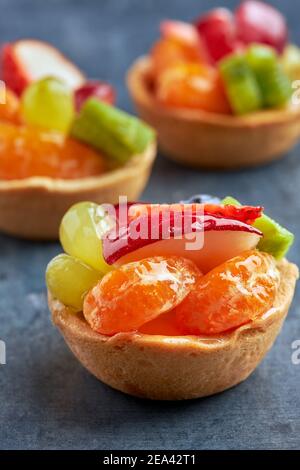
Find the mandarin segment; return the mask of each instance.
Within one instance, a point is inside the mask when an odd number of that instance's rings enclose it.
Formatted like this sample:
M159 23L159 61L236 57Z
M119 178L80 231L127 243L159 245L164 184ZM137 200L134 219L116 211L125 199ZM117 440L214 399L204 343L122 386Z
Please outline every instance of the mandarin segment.
M199 270L192 262L180 257L154 257L123 265L118 269L107 274L89 293L85 299L83 313L91 328L102 334L111 335L121 332L136 331L140 326L175 307L186 297L193 287L200 274Z
M153 335L176 336L181 336L182 333L176 321L175 310L170 311L162 314L150 321L141 326L138 331L143 334Z
M25 126L17 126L8 123L0 122L0 179L10 180L15 179L22 179L37 176L43 176L53 178L70 179L81 178L98 175L104 172L105 168L104 158L97 152L85 145L71 138L67 138L62 134L57 132L43 131L33 128Z
M13 91L7 88L6 87L5 92L3 98L4 98L4 102L0 102L0 120L3 121L8 121L17 124L20 122L20 103L18 98Z
M198 280L195 288L176 309L176 314L178 325L185 334L205 335L218 334L240 326L258 318L272 307L279 284L280 279L274 258L270 255L256 250L244 252L244 253L218 266Z
M217 70L209 66L195 63L181 63L168 68L160 75L157 81L157 97L160 102L168 106L193 108L206 110L206 111L224 114L228 114L232 111L226 96L220 76Z
M156 42L152 48L150 55L151 55L152 67L155 76L160 74L170 67L176 65L180 63L191 62L197 62L201 60L200 52L199 48L195 47L194 45L167 38L163 38Z

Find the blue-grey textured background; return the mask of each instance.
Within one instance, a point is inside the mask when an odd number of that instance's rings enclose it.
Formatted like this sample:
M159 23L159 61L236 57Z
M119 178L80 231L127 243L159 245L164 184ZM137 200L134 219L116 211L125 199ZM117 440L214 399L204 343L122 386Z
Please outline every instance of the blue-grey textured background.
M110 389L89 375L71 355L57 331L51 325L45 297L44 273L47 262L61 250L58 244L34 244L0 235L0 338L7 343L7 365L0 367L0 448L53 449L57 448L102 449L172 448L181 449L258 449L300 448L300 367L291 363L291 343L300 337L299 294L295 300L281 335L272 351L254 374L243 384L225 393L206 399L180 403L156 403L132 398ZM217 5L219 1L187 0L32 0L0 0L0 41L26 37L36 37L52 42L72 58L91 76L109 80L117 87L119 104L126 109L131 109L123 78L127 68L136 57L147 50L157 35L159 20L165 17L192 19L202 11ZM226 173L198 172L180 167L159 156L144 198L155 201L174 201L198 192L216 193L221 196L231 194L248 204L263 204L268 212L298 235L300 230L299 209L300 158L299 147L283 160L271 165L253 170ZM292 39L300 44L299 15L299 0L272 1L288 15ZM300 264L299 235L290 254L291 259ZM222 1L224 5L235 6L237 1Z

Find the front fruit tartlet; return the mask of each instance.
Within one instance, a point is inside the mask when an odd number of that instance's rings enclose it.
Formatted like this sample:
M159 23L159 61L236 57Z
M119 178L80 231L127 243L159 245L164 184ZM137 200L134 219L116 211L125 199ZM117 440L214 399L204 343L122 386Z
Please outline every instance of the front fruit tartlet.
M87 80L79 69L48 44L31 40L20 40L2 47L2 74L6 87L6 102L0 105L0 230L14 235L36 239L57 239L59 224L62 216L71 205L85 199L99 202L117 203L120 193L133 200L139 197L147 182L156 151L155 135L151 128L134 117L114 107L115 92L112 86L104 82Z
M300 106L293 98L292 82L300 78L300 49L287 43L288 32L285 18L276 9L262 2L248 0L243 2L234 13L225 8L218 8L198 18L194 24L168 20L161 22L161 38L156 42L147 56L138 59L129 70L127 81L130 93L140 116L157 130L160 147L171 158L186 165L222 168L257 165L268 162L284 154L296 144L300 135Z
M299 269L284 258L293 240L292 234L262 213L262 207L242 206L231 197L219 202L198 197L185 203L168 205L134 203L128 206L116 206L113 213L107 208L88 202L75 205L64 215L60 230L61 243L66 253L58 256L49 263L46 274L50 307L54 324L59 328L71 350L83 365L100 380L118 390L140 397L169 400L198 398L220 392L241 382L256 368L277 337L292 300ZM143 231L147 226L151 235L146 237ZM191 249L191 242L200 244Z

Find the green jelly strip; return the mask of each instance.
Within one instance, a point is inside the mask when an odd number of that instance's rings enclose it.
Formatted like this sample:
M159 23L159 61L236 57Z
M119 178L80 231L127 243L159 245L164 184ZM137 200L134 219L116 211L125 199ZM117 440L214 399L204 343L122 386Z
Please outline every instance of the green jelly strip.
M254 44L248 48L246 55L246 59L254 74L261 90L264 107L271 108L284 106L291 97L292 89L290 80L284 71L277 54L273 48L257 44Z
M268 216L264 214L256 220L253 224L253 226L262 232L263 236L259 242L257 248L262 251L272 254L275 258L279 260L283 258L287 253L292 245L294 241L294 235L275 221ZM240 206L241 204L235 199L229 196L222 200L222 204L227 205L233 205Z
M140 120L116 108L92 98L90 98L84 104L79 114L74 121L71 131L72 136L88 144L105 153L119 163L124 163L132 156L143 152L147 147L155 138L155 133L152 128L145 124Z
M231 105L235 113L240 115L245 114L259 110L263 107L261 92L255 76L248 63L244 55L234 54L222 60L219 65L220 71L227 93Z

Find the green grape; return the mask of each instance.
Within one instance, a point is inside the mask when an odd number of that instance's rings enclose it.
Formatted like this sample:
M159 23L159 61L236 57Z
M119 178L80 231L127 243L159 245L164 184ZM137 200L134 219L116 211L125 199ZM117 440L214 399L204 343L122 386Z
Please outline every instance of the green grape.
M96 99L90 98L83 105L79 114L74 121L71 131L72 136L104 152L118 163L124 163L132 156L143 152L150 143L154 141L155 137L154 131L147 125L137 118L126 113L114 107Z
M104 274L113 268L103 260L101 237L114 225L111 219L101 206L90 202L81 202L72 206L63 217L60 227L60 240L65 252L74 257L78 258L93 268Z
M47 77L33 83L26 88L21 98L21 107L23 118L27 124L60 131L64 133L68 133L75 114L72 90L69 89L63 82L56 78L52 77Z
M97 283L101 279L102 275L98 272L77 259L65 254L61 254L56 257L48 264L46 272L46 280L47 286L53 297L57 299L65 305L71 307L77 311L81 311L83 306L83 301L85 296Z
M262 99L260 89L254 74L248 64L244 56L239 54L232 54L221 61L219 67L220 67L220 71L231 106L235 113L240 115L256 111L262 108Z
M280 60L284 70L286 74L289 78L292 81L296 80L300 80L300 48L292 44L291 44L286 47L282 56Z
M254 44L248 48L246 55L247 62L255 75L262 93L263 105L270 108L279 107L287 103L292 94L291 82L285 73L275 50L268 46L258 44Z

